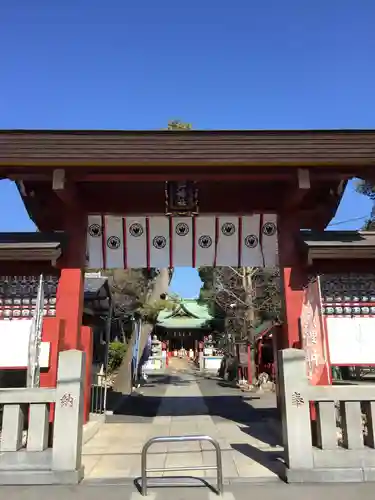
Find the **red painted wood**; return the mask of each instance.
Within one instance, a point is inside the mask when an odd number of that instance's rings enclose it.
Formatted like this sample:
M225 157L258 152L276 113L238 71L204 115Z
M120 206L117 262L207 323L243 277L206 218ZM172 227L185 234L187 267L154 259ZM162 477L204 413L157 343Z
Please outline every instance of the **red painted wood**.
M278 233L280 272L282 286L284 294L284 319L282 327L282 333L281 348L295 347L300 348L300 333L299 322L301 313L304 294L303 290L307 282L307 273L297 245L299 228L292 213L284 214L278 218Z
M247 349L247 360L248 358L247 374L248 384L251 385L252 383L252 372L251 353L251 346L252 345L248 344Z
M86 256L87 234L87 214L84 209L72 211L65 206L63 208L63 227L59 229L63 229L66 236L66 243L63 250L63 254L58 263L60 268L83 269L86 267Z
M63 346L64 350L74 349L78 349L80 345L80 339L82 323L83 305L83 293L84 289L83 276L81 269L62 269L57 291L56 310L56 317L64 321L64 341Z
M150 230L149 219L150 218L146 217L146 257L147 269L150 269L150 247L151 243L150 238Z
M42 342L50 342L50 351L49 368L46 370L42 370L40 374L40 386L46 388L55 388L57 383L58 361L59 352L62 350L63 342L64 326L63 322L57 318L44 318L43 322L42 337ZM55 404L51 403L50 407L49 420L52 423L54 419Z
M169 220L169 233L170 237L169 246L169 254L170 268L172 268L174 267L173 260L174 262L173 247L173 240L174 236L173 227L173 223L172 216Z
M104 215L101 215L102 236L102 242L101 240L102 246L102 261L104 270L106 268L107 254L107 245L106 243L107 239L107 235L106 228L105 219Z

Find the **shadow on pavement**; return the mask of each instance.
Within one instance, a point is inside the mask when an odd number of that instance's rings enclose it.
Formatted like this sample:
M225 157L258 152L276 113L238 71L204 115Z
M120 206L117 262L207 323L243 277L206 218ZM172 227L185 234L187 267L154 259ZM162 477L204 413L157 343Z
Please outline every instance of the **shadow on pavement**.
M277 475L282 478L285 475L284 470L285 469L283 461L284 454L282 450L276 451L261 450L247 443L231 443L231 447L245 456L265 467L273 473Z
M259 425L263 422L261 419L258 425L254 425L247 427L242 427L241 431L250 436L265 443L271 447L282 446L281 434L281 430L278 429L278 422L275 420L271 420L275 423L271 424L268 420L264 421L264 425Z
M113 412L117 415L131 415L141 417L170 416L210 415L212 417L219 417L222 419L245 425L255 422L271 420L277 418L277 410L274 408L254 408L249 404L244 401L242 397L237 395L229 396L184 397L169 397L154 395L140 394L125 398ZM202 399L204 399L205 408L202 412Z
M149 376L146 382L142 384L142 388L148 389L146 388L161 386L166 385L171 386L186 386L191 385L192 381L184 379L178 376L172 375L167 376L163 375L161 376Z
M190 487L195 486L193 487L207 488L214 493L217 494L217 489L204 479L192 476L164 476L162 477L148 477L147 482L148 488L156 489L167 488L172 486L175 488L182 488L188 486ZM142 479L139 477L134 480L134 485L140 494L141 493Z

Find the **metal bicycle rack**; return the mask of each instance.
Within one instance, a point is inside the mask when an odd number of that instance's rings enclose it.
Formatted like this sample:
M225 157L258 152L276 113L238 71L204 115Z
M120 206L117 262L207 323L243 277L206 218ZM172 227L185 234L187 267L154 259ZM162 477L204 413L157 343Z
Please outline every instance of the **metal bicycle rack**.
M205 435L197 435L195 436L176 436L156 437L152 438L146 442L142 449L141 464L142 483L141 490L142 496L147 496L148 489L147 480L148 478L147 473L163 472L169 471L174 472L182 471L207 470L217 470L217 494L220 495L223 493L223 482L222 461L220 445L217 440ZM161 468L155 468L147 469L147 452L151 446L158 443L181 442L195 442L197 441L205 441L209 442L214 446L216 453L216 465L186 467L184 466Z

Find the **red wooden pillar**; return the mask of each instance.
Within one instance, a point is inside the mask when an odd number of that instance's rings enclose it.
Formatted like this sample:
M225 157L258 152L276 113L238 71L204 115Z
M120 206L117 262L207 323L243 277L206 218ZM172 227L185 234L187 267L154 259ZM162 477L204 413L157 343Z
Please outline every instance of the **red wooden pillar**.
M253 381L253 376L252 369L253 371L252 362L252 352L251 345L252 344L248 343L247 348L247 380L249 385L251 385Z
M61 273L57 291L56 316L65 321L64 344L64 349L80 349L80 342L83 308L83 298L84 290L83 273L86 261L86 230L87 218L85 212L77 210L73 211L67 208L64 215L65 228L64 228L67 240L64 248L63 255L59 262Z
M60 268L66 268L79 269L83 270L86 266L86 250L87 228L87 215L83 210L76 208L71 209L67 208L64 214L64 232L66 236L66 242L64 246L63 254L59 262Z
M40 386L44 388L55 388L57 383L58 359L59 353L63 348L63 342L64 326L63 321L56 318L44 318L43 322L42 337L42 342L50 342L50 349L49 368L45 370L41 370L40 377ZM51 402L50 408L49 421L53 423L54 415L54 408L55 404Z
M84 298L84 270L86 263L86 241L87 217L85 213L77 209L74 211L67 209L65 215L65 232L67 239L62 258L59 262L61 273L57 291L56 316L64 322L63 350L74 349L83 350L86 354L86 363L84 397L84 420L86 423L89 417L93 341L91 329L87 327L82 327L83 306Z
M284 296L284 319L282 329L282 337L278 346L279 348L300 347L300 328L299 324L302 308L304 292L304 287L308 282L306 266L300 250L299 235L300 229L296 222L295 214L284 214L279 217L278 225L279 233L278 239L279 245L279 255L281 282Z

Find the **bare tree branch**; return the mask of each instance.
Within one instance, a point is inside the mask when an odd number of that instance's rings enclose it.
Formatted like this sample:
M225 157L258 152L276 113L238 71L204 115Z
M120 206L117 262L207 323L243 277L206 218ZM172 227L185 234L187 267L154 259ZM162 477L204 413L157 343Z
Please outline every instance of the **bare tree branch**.
M225 313L226 319L227 331L237 338L250 339L254 327L265 319L272 318L278 319L281 307L280 286L280 277L278 269L268 269L248 267L237 268L227 267L219 267L214 269L206 268L200 268L200 274L203 284L201 292L201 299L219 308Z

